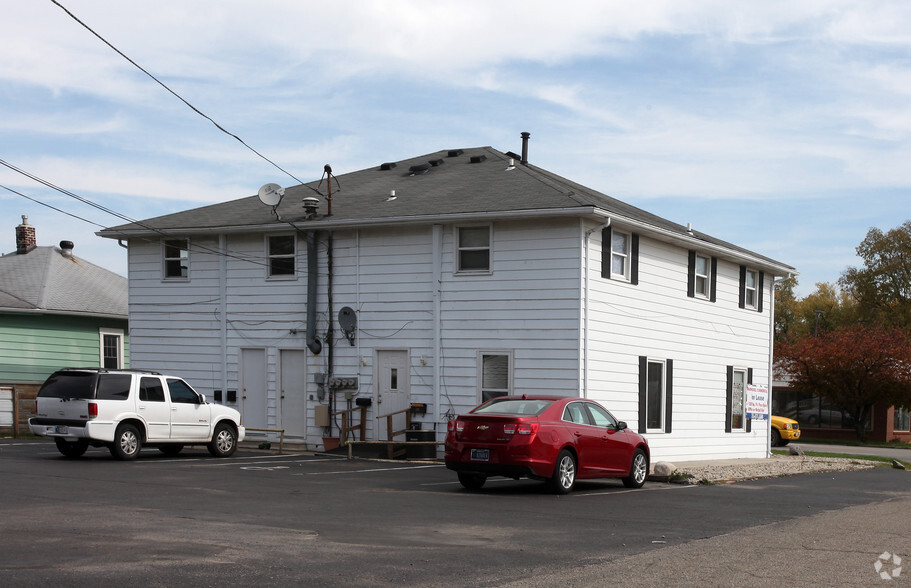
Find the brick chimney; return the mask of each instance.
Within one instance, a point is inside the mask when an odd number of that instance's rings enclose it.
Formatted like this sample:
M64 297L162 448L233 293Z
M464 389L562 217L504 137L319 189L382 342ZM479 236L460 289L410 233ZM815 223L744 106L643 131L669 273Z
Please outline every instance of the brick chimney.
M22 223L16 227L16 254L26 254L37 246L36 232L34 227L28 224L28 219L27 215L22 215Z

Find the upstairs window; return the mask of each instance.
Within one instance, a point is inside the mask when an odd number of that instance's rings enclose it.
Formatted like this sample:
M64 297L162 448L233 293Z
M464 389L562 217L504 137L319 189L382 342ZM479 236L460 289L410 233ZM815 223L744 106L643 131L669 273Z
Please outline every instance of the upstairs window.
M268 277L272 278L293 277L296 275L295 266L295 235L284 235L282 236L271 236L267 238L268 258Z
M616 230L609 226L602 230L602 261L601 274L603 278L627 281L634 285L638 284L639 235L635 233L628 233Z
M163 274L165 279L173 280L188 279L189 251L188 239L173 239L163 241Z
M474 226L472 227L457 227L457 240L458 260L457 271L469 273L489 272L491 267L490 263L491 253L491 226Z
M688 297L693 298L700 298L715 302L716 298L717 270L717 258L701 255L694 251L689 251L688 256L688 269L687 292Z
M751 309L762 313L763 307L763 294L764 274L763 272L750 269L745 266L740 266L739 308Z
M695 295L705 298L709 297L710 292L709 288L711 275L709 258L699 255L696 256L695 279Z

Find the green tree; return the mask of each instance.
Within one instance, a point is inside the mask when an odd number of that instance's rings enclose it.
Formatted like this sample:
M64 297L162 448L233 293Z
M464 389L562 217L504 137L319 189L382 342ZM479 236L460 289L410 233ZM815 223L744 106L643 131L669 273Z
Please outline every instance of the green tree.
M852 296L831 283L820 282L816 284L816 291L801 299L796 297L793 289L798 285L795 277L782 282L775 293L775 345L796 341L804 337L850 325L856 323L859 319L857 304Z
M864 263L862 268L849 267L839 280L839 284L854 297L858 304L860 319L867 323L911 329L911 220L885 233L877 228L871 228L863 241L855 250Z
M843 410L853 421L858 440L866 440L865 423L871 414L873 405L879 403L889 406L911 406L911 344L905 330L855 325L822 332L817 336L807 335L793 342L781 344L778 349L778 375L788 378L792 389L820 397Z

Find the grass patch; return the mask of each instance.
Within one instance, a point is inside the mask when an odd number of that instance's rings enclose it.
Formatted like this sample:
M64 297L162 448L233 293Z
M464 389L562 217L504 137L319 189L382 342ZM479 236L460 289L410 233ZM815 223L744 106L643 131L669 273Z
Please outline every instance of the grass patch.
M848 459L860 461L872 461L884 465L891 466L893 458L883 456L865 455L861 455L845 453L810 451L803 451L806 456L814 457L833 458ZM772 453L778 455L789 455L789 450L773 449ZM894 460L905 466L906 469L911 469L911 462L903 460Z

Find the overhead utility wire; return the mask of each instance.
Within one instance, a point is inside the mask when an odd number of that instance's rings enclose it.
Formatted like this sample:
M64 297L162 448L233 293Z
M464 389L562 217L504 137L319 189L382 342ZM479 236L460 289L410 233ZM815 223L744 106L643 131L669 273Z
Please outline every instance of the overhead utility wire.
M0 185L0 187L12 193L16 194L36 203L56 211L72 217L85 222L103 228L101 229L107 228L105 225L89 220L55 207L51 205L26 195L13 189L3 185Z
M237 135L228 131L214 120L194 106L152 74L138 64L73 14L72 12L62 5L56 0L50 0L74 20L81 25L135 67L144 73L195 112L212 123L217 128L224 133L232 137L238 141L248 149L261 158L302 185L321 195L323 194L316 189L307 185L301 180L252 147Z
M50 188L90 206L116 217L156 233L166 238L175 239L183 239L184 237L176 236L167 232L131 218L69 191L24 170L0 158L0 164L8 168ZM200 250L254 264L266 266L268 262L259 262L252 258L239 254L232 253L227 250L223 251L195 243L193 245ZM104 226L60 210L62 212L103 228ZM46 206L52 207L7 188L6 189Z

